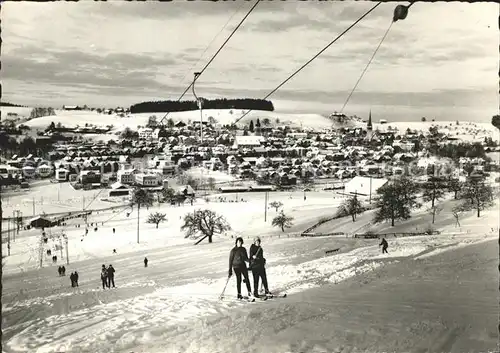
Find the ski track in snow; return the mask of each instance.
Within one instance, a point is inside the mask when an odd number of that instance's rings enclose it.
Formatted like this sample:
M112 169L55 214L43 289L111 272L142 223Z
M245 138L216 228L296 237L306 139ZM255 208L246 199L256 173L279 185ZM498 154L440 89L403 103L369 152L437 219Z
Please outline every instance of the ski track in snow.
M38 305L52 306L55 301L77 294L96 296L99 304L60 315L54 315L41 319L37 318L5 329L5 336L12 336L4 343L11 352L35 352L39 353L60 352L115 352L122 351L161 339L162 334L175 335L177 324L214 314L226 314L242 306L260 304L235 301L236 290L233 276L228 284L225 295L228 300L219 301L218 297L226 282L226 278L213 279L201 278L192 279L189 284L159 288L151 293L103 304L99 297L100 289L80 290L72 291L5 304L3 310L7 312L14 310L29 310L29 306ZM388 254L381 254L378 245L367 246L344 253L324 257L294 265L290 264L269 266L267 272L270 280L271 290L286 292L292 294L327 283L337 283L350 277L373 270L385 264L395 262L398 258L414 256L418 259L442 251L439 247L448 246L454 247L491 239L491 235L482 238L446 237L433 236L425 238L421 237L391 240ZM120 288L156 286L154 281L138 281L121 285ZM388 262L379 261L385 259L393 259ZM242 283L243 294L246 288ZM424 255L418 255L429 251Z

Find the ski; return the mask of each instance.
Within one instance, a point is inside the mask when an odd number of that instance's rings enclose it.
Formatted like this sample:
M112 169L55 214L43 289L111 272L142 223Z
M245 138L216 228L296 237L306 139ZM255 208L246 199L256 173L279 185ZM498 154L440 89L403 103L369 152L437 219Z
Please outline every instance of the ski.
M283 294L278 294L266 295L267 300L268 299L281 298L286 298L287 296L287 294L285 293Z
M223 301L227 300L231 301L242 302L246 301L247 302L255 302L255 298L251 298L247 296L242 296L244 297L240 299L236 298L232 298L220 297L218 298Z

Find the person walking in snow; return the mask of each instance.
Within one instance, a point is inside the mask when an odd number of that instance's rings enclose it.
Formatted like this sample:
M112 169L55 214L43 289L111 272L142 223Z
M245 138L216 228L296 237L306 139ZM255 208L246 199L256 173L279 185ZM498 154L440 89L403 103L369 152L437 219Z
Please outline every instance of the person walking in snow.
M64 264L61 268L62 277L63 276L65 276L65 269L66 271Z
M243 238L238 237L235 242L235 247L231 250L229 258L229 271L228 275L229 279L232 275L233 269L236 276L237 284L237 298L242 299L241 291L241 287L242 275L243 275L247 289L249 298L252 294L249 278L248 275L248 270L246 264L249 260L247 253L246 248L243 247Z
M115 287L114 278L115 270L111 264L108 267L107 272L108 278L107 285L109 289L111 286L111 284L114 289Z
M104 287L109 287L108 284L107 280L108 278L108 272L104 264L103 263L101 270L101 276L102 286L104 290L106 288Z
M254 294L255 298L259 296L258 288L259 290L259 279L262 278L262 284L265 290L265 295L271 295L268 286L266 270L265 268L266 260L263 255L263 249L261 246L261 239L258 237L256 237L253 244L251 245L249 253L250 258L249 267L251 269L253 276Z
M148 260L146 256L144 259L144 267L147 267L148 265Z
M70 274L71 286L74 287L75 287L75 276L73 272Z
M387 253L388 243L385 238L383 238L381 244L380 242L379 246L382 246L382 254Z
M79 276L77 271L75 271L74 274L74 283L76 286L76 287L80 286L78 284Z
M62 269L60 265L58 268L58 273L60 277L62 274Z

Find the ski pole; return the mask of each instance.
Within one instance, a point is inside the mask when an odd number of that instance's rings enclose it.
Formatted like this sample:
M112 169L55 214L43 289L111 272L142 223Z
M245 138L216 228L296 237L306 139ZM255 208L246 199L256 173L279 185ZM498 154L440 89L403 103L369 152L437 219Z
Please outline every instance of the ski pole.
M221 301L224 297L224 294L229 281L230 277L228 276L226 283L222 292L219 298Z

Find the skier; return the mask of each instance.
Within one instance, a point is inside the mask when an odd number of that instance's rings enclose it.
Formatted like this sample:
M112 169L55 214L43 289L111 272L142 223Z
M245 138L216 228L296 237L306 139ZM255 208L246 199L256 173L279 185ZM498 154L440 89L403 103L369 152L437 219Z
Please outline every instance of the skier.
M61 268L61 272L64 277L65 275L65 269L66 271L64 264Z
M75 287L75 276L73 272L70 274L71 286L74 287Z
M249 253L250 253L250 266L249 266L252 271L254 283L254 296L259 298L258 288L259 290L259 278L262 278L262 283L264 287L266 295L272 295L268 287L267 276L265 267L266 261L263 255L263 249L261 246L261 240L258 236L254 240L254 244L251 245Z
M248 292L248 296L251 297L252 295L248 274L248 270L245 262L249 262L249 260L246 249L243 246L243 238L238 237L235 242L235 247L231 250L229 260L229 270L228 277L230 278L234 269L237 281L237 293L238 291L237 299L243 299L241 292L241 287L242 275L243 275Z
M77 287L79 286L78 283L79 276L77 271L75 271L74 274L74 283L76 286Z
M384 237L379 245L380 246L382 246L382 254L385 253L389 253L387 252L388 244Z
M112 287L115 288L114 277L115 270L111 264L108 266L107 273L108 277L108 281L107 285L109 289L112 283Z
M144 267L147 267L148 265L148 260L146 256L144 259Z
M108 273L108 272L104 264L103 263L101 270L101 276L102 286L104 290L107 285L109 287L107 283Z

